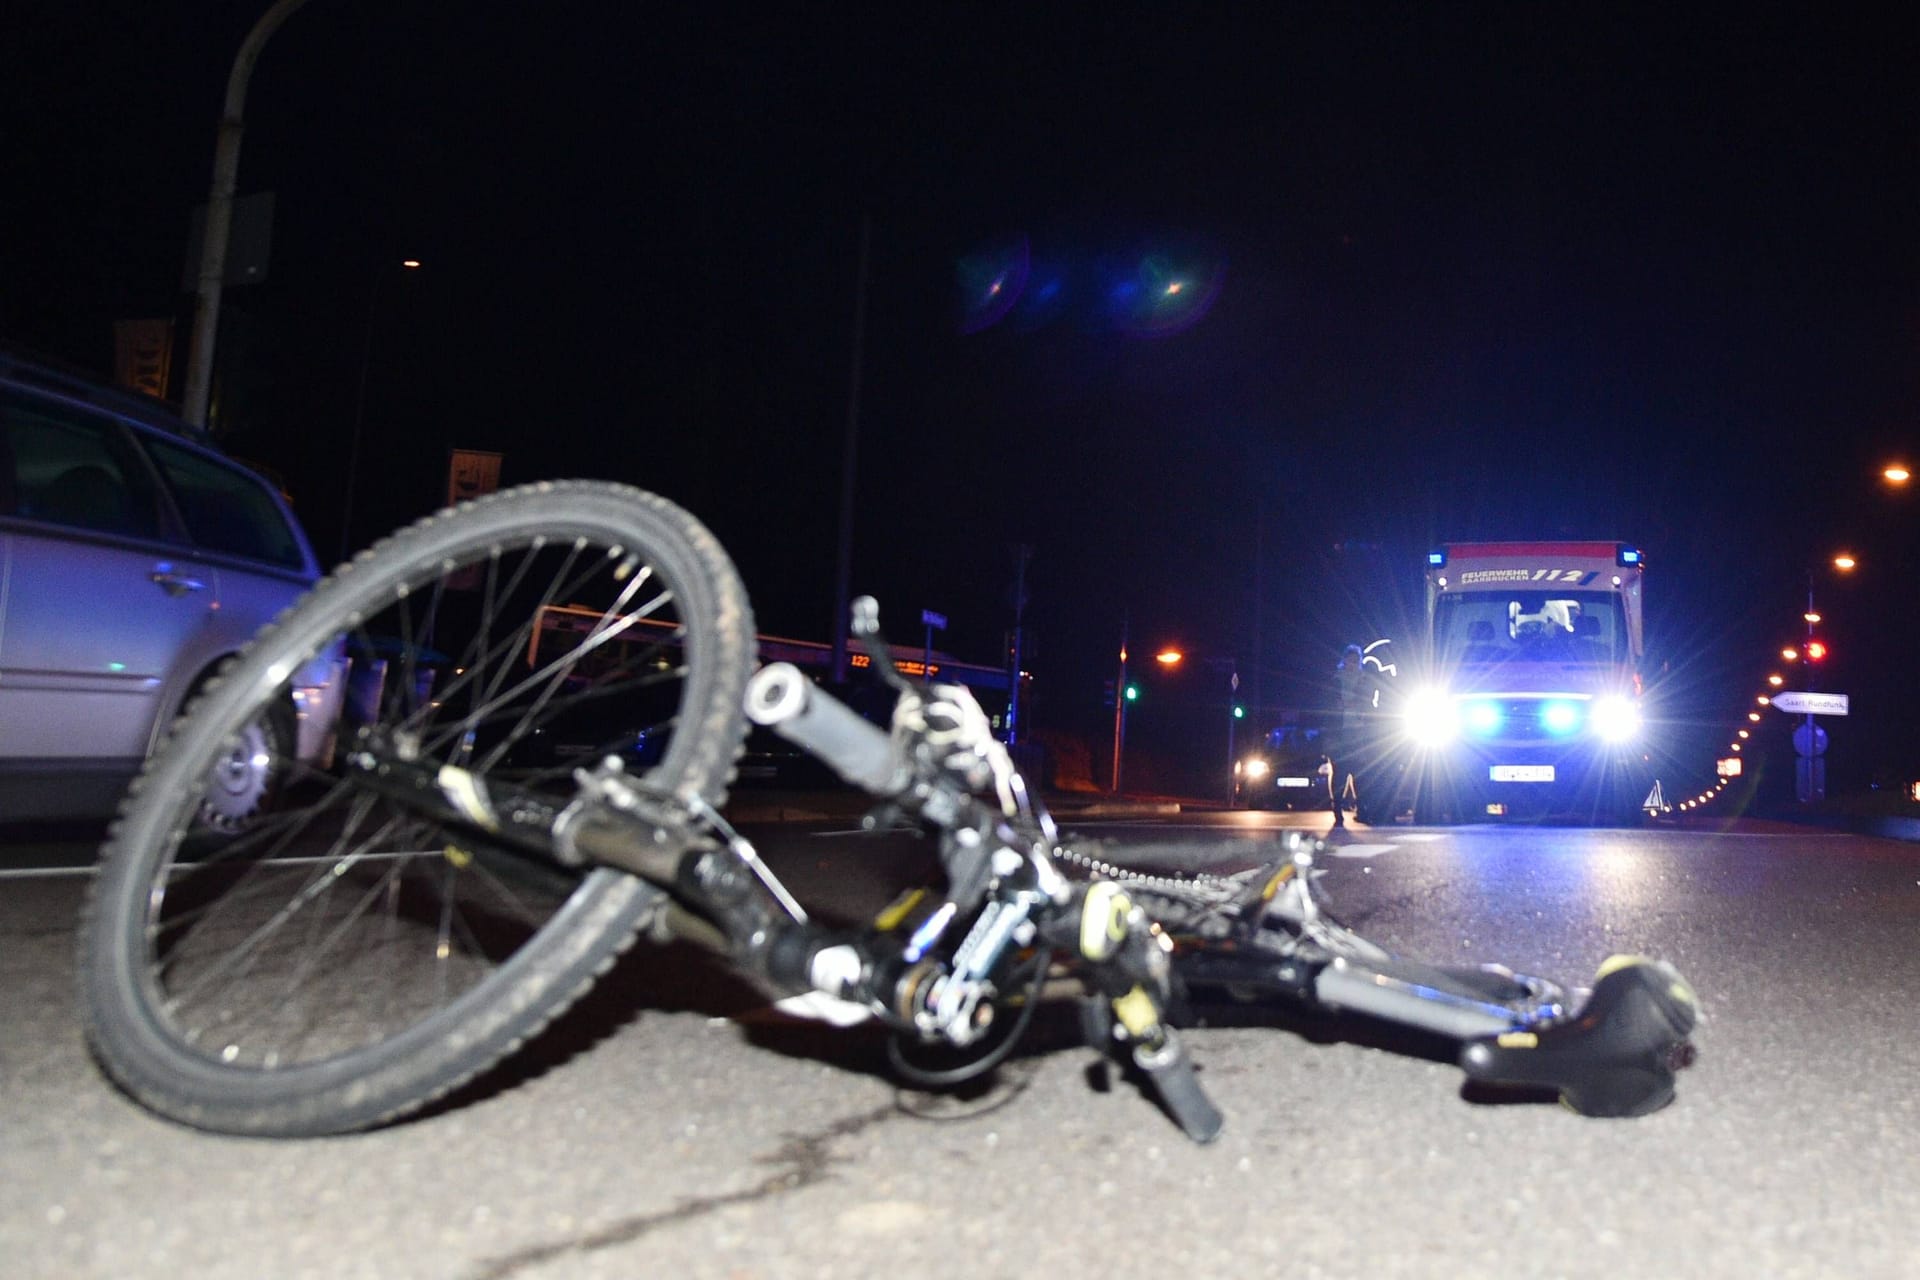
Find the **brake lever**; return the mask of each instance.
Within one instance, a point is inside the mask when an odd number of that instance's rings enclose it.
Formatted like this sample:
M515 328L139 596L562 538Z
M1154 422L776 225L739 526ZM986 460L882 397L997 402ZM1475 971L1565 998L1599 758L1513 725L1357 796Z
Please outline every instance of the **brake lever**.
M874 667L888 685L900 693L914 693L913 685L899 672L892 659L890 647L880 630L878 601L870 595L862 595L851 603L851 625L853 633L860 641Z

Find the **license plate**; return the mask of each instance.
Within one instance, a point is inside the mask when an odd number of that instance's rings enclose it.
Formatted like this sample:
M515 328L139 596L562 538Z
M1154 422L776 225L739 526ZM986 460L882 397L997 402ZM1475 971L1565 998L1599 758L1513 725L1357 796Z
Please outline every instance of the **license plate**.
M1493 765L1490 770L1491 780L1495 782L1551 782L1555 780L1555 767L1551 765Z
M1312 780L1306 777L1284 776L1275 778L1274 785L1278 788L1306 788L1312 786Z

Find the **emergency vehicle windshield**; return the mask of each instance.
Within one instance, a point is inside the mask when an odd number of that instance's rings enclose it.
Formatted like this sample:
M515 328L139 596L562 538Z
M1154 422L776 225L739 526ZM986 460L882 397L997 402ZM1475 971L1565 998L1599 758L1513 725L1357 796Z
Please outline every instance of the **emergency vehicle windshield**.
M1618 594L1560 590L1549 592L1478 591L1444 595L1435 601L1434 636L1437 655L1444 664L1474 666L1516 661L1556 663L1566 665L1616 665L1630 660L1626 621Z

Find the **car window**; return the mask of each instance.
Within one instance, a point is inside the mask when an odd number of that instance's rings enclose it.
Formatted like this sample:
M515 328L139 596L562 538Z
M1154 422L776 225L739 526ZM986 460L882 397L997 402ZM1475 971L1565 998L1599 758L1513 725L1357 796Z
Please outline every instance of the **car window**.
M247 473L180 446L150 437L145 443L172 492L192 540L203 548L292 568L304 568L304 558L298 542L282 512L261 483Z
M117 422L76 412L59 404L7 393L0 400L0 513L98 532L152 538L160 532L156 493L150 475Z

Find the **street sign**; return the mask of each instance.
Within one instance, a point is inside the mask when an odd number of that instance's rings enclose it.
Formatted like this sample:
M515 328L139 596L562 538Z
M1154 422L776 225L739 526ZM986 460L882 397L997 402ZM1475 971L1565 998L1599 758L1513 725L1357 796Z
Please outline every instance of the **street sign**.
M1849 696L1845 694L1789 691L1772 694L1771 703L1776 709L1795 714L1845 716L1849 714Z
M947 619L945 615L929 610L923 610L921 620L924 626L932 629L943 630L947 627Z

